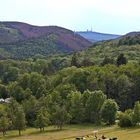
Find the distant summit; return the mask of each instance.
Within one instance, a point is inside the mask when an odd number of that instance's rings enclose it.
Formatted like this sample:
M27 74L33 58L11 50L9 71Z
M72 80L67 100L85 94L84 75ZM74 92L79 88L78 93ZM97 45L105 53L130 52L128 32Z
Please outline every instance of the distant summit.
M108 40L115 39L121 36L122 35L109 34L96 32L90 31L81 31L76 33L78 34L92 42L104 41Z

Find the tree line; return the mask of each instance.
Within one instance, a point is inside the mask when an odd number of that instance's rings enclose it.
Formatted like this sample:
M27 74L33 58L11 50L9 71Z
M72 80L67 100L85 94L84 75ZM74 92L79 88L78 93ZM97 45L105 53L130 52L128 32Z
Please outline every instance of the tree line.
M88 90L83 93L82 95L81 93L77 91L73 91L66 96L67 97L62 97L59 92L54 92L48 95L40 97L38 100L33 96L32 96L28 99L25 100L20 103L18 102L13 98L12 97L9 103L7 103L1 104L0 113L0 129L3 133L3 135L5 135L7 130L15 129L19 131L19 135L21 135L21 131L30 126L31 127L35 127L40 129L40 131L44 131L44 128L48 126L49 125L55 125L58 129L62 129L63 125L66 123L74 124L88 122L99 124L103 122L107 124L114 124L115 122L116 117L116 113L118 109L118 106L116 102L112 99L107 99L105 94L101 91L96 91L92 92Z

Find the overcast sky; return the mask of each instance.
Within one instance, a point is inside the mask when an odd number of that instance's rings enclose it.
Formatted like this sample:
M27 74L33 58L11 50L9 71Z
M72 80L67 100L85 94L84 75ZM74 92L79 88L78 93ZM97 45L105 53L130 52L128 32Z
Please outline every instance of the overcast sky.
M140 0L0 0L0 20L3 21L19 21L29 23L35 25L55 25L64 27L72 30L79 31L84 31L88 29L90 30L92 28L93 31L108 33L123 34L124 34L131 31L140 31Z

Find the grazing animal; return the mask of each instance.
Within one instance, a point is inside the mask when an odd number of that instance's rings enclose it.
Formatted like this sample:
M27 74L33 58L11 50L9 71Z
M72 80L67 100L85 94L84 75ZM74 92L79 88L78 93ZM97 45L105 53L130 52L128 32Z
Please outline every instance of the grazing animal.
M116 136L115 138L112 138L112 140L117 140Z
M77 140L81 140L81 138L74 138Z
M74 139L77 140L86 140L86 138L84 137L80 137L82 138L77 137L77 138Z
M108 139L110 140L117 140L116 136L115 138L110 139L112 138Z
M102 139L106 139L107 138L103 135L102 134Z

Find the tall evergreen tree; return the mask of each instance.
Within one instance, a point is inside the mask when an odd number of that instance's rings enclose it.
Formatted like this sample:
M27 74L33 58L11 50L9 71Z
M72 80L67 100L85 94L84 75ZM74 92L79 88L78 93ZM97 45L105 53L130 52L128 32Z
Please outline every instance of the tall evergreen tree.
M117 66L119 66L127 63L127 60L123 53L122 53L118 56L117 61Z
M74 51L71 62L71 66L74 66L79 67L77 55L76 51L75 53Z

